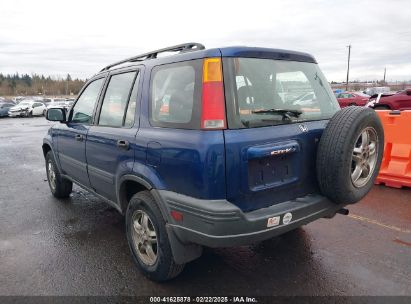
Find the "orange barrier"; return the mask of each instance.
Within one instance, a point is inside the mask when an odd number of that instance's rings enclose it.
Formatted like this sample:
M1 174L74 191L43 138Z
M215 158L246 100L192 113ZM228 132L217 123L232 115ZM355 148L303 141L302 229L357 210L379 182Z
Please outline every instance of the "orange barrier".
M403 111L395 113L391 111L376 111L382 122L384 129L385 145L384 154L379 174L376 180L376 184L384 183L387 186L396 188L400 188L404 186L411 187L411 111Z

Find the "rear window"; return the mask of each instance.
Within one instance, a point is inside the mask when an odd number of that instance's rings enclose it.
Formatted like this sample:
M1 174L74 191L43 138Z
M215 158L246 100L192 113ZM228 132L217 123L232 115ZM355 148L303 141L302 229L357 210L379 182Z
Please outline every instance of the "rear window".
M335 112L339 110L339 106L325 78L316 64L312 63L279 60L248 58L224 58L224 74L229 128L247 128L274 125L313 120L330 119Z
M200 113L199 109L201 97L201 74L202 60L194 60L190 61L163 65L153 68L152 72L151 83L150 122L153 126L175 128L197 129L200 125Z

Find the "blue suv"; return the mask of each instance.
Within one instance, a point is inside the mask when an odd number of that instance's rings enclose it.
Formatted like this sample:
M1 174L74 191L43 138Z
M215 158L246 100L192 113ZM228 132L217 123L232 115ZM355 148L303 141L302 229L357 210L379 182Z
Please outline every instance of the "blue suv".
M372 109L349 107L341 110L327 82L313 57L305 53L275 49L248 47L231 47L208 49L197 43L187 43L133 57L107 66L86 83L73 106L67 111L61 108L48 109L47 120L61 122L49 129L42 146L50 189L56 198L69 198L73 182L99 197L125 215L127 239L136 264L151 280L162 281L178 276L186 263L200 257L203 247L230 247L259 242L287 232L320 218L348 212L343 206L357 202L368 193L378 172L383 152L383 131L379 119Z

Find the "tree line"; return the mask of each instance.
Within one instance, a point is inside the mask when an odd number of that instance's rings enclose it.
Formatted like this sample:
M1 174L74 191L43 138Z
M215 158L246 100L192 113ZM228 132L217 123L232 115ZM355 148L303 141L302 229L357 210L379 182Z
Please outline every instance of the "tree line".
M36 95L46 95L50 96L59 95L77 95L84 84L86 80L74 79L68 73L65 78L59 77L54 77L35 74L30 75L26 74L19 75L18 73L11 75L10 74L4 75L0 72L0 96L16 96L21 95L25 96Z

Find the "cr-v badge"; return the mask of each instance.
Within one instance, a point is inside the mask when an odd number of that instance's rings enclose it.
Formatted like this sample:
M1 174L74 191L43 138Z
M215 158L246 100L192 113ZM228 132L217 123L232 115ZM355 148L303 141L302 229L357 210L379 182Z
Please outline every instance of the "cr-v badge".
M307 132L308 130L307 126L303 124L300 124L299 127L302 132Z

